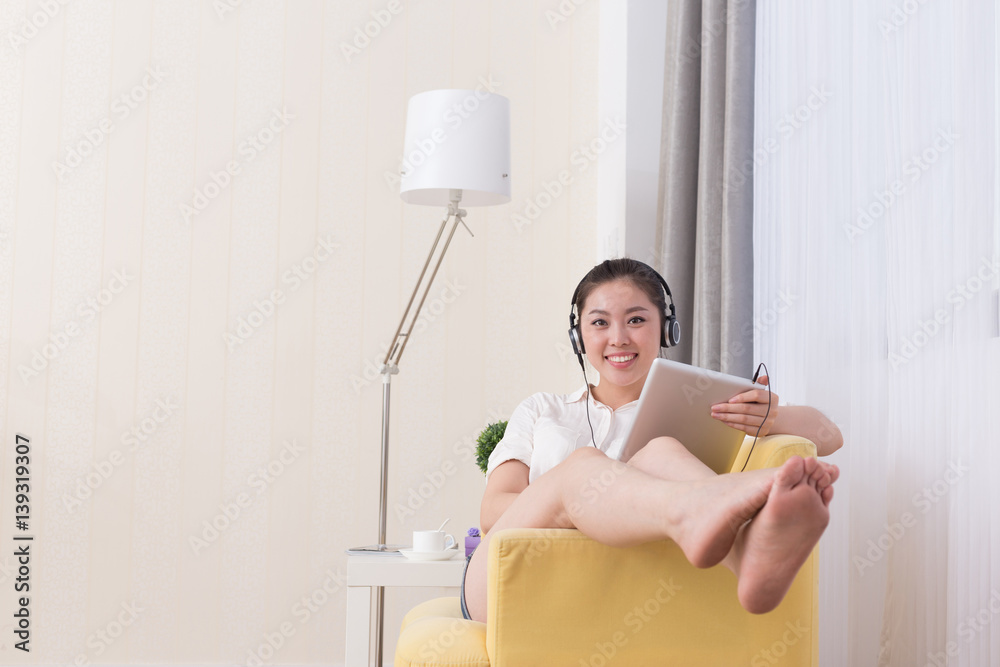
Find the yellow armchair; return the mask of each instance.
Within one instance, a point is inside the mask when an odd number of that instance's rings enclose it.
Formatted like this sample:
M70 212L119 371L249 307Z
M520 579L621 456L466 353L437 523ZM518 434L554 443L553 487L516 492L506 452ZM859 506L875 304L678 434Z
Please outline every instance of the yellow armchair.
M799 667L818 665L818 563L816 550L806 561L778 609L758 616L745 611L737 601L735 576L722 566L700 570L690 565L677 545L665 540L622 549L603 545L572 529L510 529L497 532L490 544L488 579L488 623L463 620L458 598L438 598L414 607L404 618L395 656L395 667L467 666L486 667L603 667L614 664L636 667L645 665ZM775 468L792 456L815 456L815 444L798 436L778 435L760 438L750 454L752 437L746 438L732 470L749 469Z

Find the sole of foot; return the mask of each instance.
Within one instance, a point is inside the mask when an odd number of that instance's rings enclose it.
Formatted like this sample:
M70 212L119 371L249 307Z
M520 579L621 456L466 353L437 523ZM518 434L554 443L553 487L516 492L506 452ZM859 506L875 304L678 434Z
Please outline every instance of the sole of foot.
M825 476L834 479L834 474L827 470L816 471L823 465L815 459L793 458L786 461L776 474L766 503L745 529L739 577L738 596L743 607L753 613L765 613L774 609L783 599L800 568L812 551L829 522L828 504L833 492L832 481L820 488Z

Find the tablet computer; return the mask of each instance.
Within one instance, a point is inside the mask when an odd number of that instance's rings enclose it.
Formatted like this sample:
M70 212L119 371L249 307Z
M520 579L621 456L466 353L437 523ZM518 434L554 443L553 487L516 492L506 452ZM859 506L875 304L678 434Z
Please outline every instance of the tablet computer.
M635 420L626 438L621 460L626 462L652 439L661 436L675 437L711 469L720 474L730 472L747 433L728 426L711 416L711 405L728 401L732 397L751 389L762 387L747 379L664 359L659 358L654 361L641 392Z

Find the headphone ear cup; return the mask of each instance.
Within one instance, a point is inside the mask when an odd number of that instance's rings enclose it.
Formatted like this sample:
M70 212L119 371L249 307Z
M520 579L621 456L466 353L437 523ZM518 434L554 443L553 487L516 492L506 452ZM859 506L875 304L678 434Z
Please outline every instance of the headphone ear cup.
M574 354L579 355L585 354L584 345L580 335L578 326L572 326L568 331L569 336Z
M666 347L676 346L680 340L680 327L676 317L671 315L666 320L664 329L664 338L666 343Z

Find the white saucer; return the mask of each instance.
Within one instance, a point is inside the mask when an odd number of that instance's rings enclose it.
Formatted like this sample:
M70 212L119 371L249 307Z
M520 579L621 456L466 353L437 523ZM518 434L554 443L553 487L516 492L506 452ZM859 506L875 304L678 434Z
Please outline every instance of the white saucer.
M460 552L457 546L452 548L437 552L415 552L412 548L403 548L399 549L399 553L411 560L418 561L437 561L450 559Z

